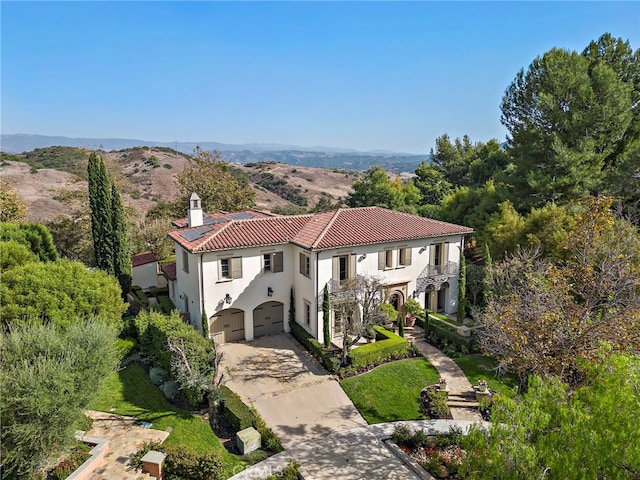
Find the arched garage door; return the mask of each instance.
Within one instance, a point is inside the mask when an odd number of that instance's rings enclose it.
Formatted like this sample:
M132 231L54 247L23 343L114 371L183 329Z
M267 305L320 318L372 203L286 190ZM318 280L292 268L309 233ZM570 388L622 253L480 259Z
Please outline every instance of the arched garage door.
M255 337L278 333L284 331L284 313L283 304L279 302L265 302L253 310L254 336Z
M219 343L225 343L233 341L244 340L245 338L244 325L244 310L230 308L222 311L218 314L211 317L210 322L210 335Z

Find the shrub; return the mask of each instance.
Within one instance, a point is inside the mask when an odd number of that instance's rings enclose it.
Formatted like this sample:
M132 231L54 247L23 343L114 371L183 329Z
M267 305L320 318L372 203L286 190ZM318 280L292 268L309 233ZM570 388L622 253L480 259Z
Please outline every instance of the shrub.
M173 309L174 311L175 307L168 295L159 294L156 298L160 307L162 312L166 314L170 314Z
M472 332L472 336L462 336L456 331L454 327L448 325L434 318L430 318L426 330L426 339L432 344L444 351L448 346L454 351L466 354L471 353L476 353L479 351L475 334Z
M298 480L299 476L300 465L297 461L293 460L287 464L283 470L276 473L265 478L265 480Z
M269 428L256 410L244 404L238 395L227 387L222 385L219 390L221 399L220 406L223 416L230 424L236 433L237 432L246 428L253 427L260 433L262 444L264 449L274 452L281 452L283 449L279 440L273 431Z
M73 450L71 454L62 461L51 471L50 476L54 480L63 480L67 478L85 462L90 456L90 450L89 446L83 443L79 443Z
M176 382L172 380L168 380L160 385L159 389L162 393L167 399L172 400L178 396L179 392L179 386Z
M149 372L149 377L152 383L157 386L161 385L167 377L167 371L159 367L152 367Z
M189 448L184 446L163 445L162 450L167 456L164 463L164 471L167 477L172 479L197 480L216 480L225 478L224 471L224 464L218 453L210 451L205 453L197 453Z
M115 342L115 347L117 351L118 359L121 361L133 353L134 353L137 347L137 342L135 338L118 338Z
M374 327L376 333L376 337L381 339L375 343L369 344L350 351L349 357L352 367L357 368L364 368L368 366L383 362L391 358L404 355L408 350L408 345L407 340L379 326Z
M171 164L167 163L165 163L164 165L163 163L163 168L170 169L174 168L173 167Z
M149 307L149 301L147 297L140 286L134 284L131 288L131 292L137 300L141 302L145 307Z
M253 426L253 415L249 408L245 405L237 394L224 385L220 389L221 405L223 416L230 424L236 432Z
M291 322L291 334L309 351L318 359L329 372L334 373L338 371L340 367L340 359L334 355L331 351L326 348L311 335L301 326L295 322Z
M171 376L180 386L184 390L185 396L192 406L197 406L203 401L206 394L210 393L213 386L211 382L215 367L212 361L213 355L210 341L189 325L184 323L177 312L173 311L170 315L165 315L155 312L144 312L138 315L135 322L139 340L141 352L152 359L155 366L171 372ZM183 349L186 358L189 363L189 369L182 368L182 365L168 348L169 341Z

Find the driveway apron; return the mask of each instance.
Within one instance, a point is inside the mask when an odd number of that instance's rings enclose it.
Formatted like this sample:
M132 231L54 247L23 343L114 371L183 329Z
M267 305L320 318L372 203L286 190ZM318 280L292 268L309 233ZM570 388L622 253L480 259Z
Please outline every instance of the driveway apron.
M244 401L254 406L280 439L285 448L290 448L301 441L367 424L335 379L313 360L307 352L287 332L276 335L257 338L251 342L230 343L221 346L223 357L221 365L226 385L242 397Z

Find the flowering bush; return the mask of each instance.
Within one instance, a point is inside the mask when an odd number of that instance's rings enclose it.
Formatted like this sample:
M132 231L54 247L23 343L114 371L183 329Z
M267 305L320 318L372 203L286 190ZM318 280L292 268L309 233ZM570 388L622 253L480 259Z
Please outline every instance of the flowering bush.
M52 470L50 475L53 480L63 480L67 478L85 462L90 456L90 447L83 443L79 443L74 449L70 455L62 461Z

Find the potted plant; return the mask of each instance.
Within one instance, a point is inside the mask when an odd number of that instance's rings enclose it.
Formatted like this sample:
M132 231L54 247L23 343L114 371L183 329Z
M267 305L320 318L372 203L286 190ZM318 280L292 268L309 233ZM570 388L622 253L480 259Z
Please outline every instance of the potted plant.
M405 318L405 325L408 327L413 327L417 316L422 314L423 310L418 301L414 298L409 298L404 305L404 309L406 313Z
M485 380L478 380L478 391L483 393L487 391L487 381Z
M397 317L397 312L393 305L386 303L382 303L380 306L382 316L382 320L384 324L388 325L395 321Z
M375 330L373 326L374 325L367 325L364 330L363 335L363 336L367 341L367 343L371 343L375 342L376 334Z
M441 377L438 382L439 389L442 391L447 391L447 382L445 378L443 377Z

